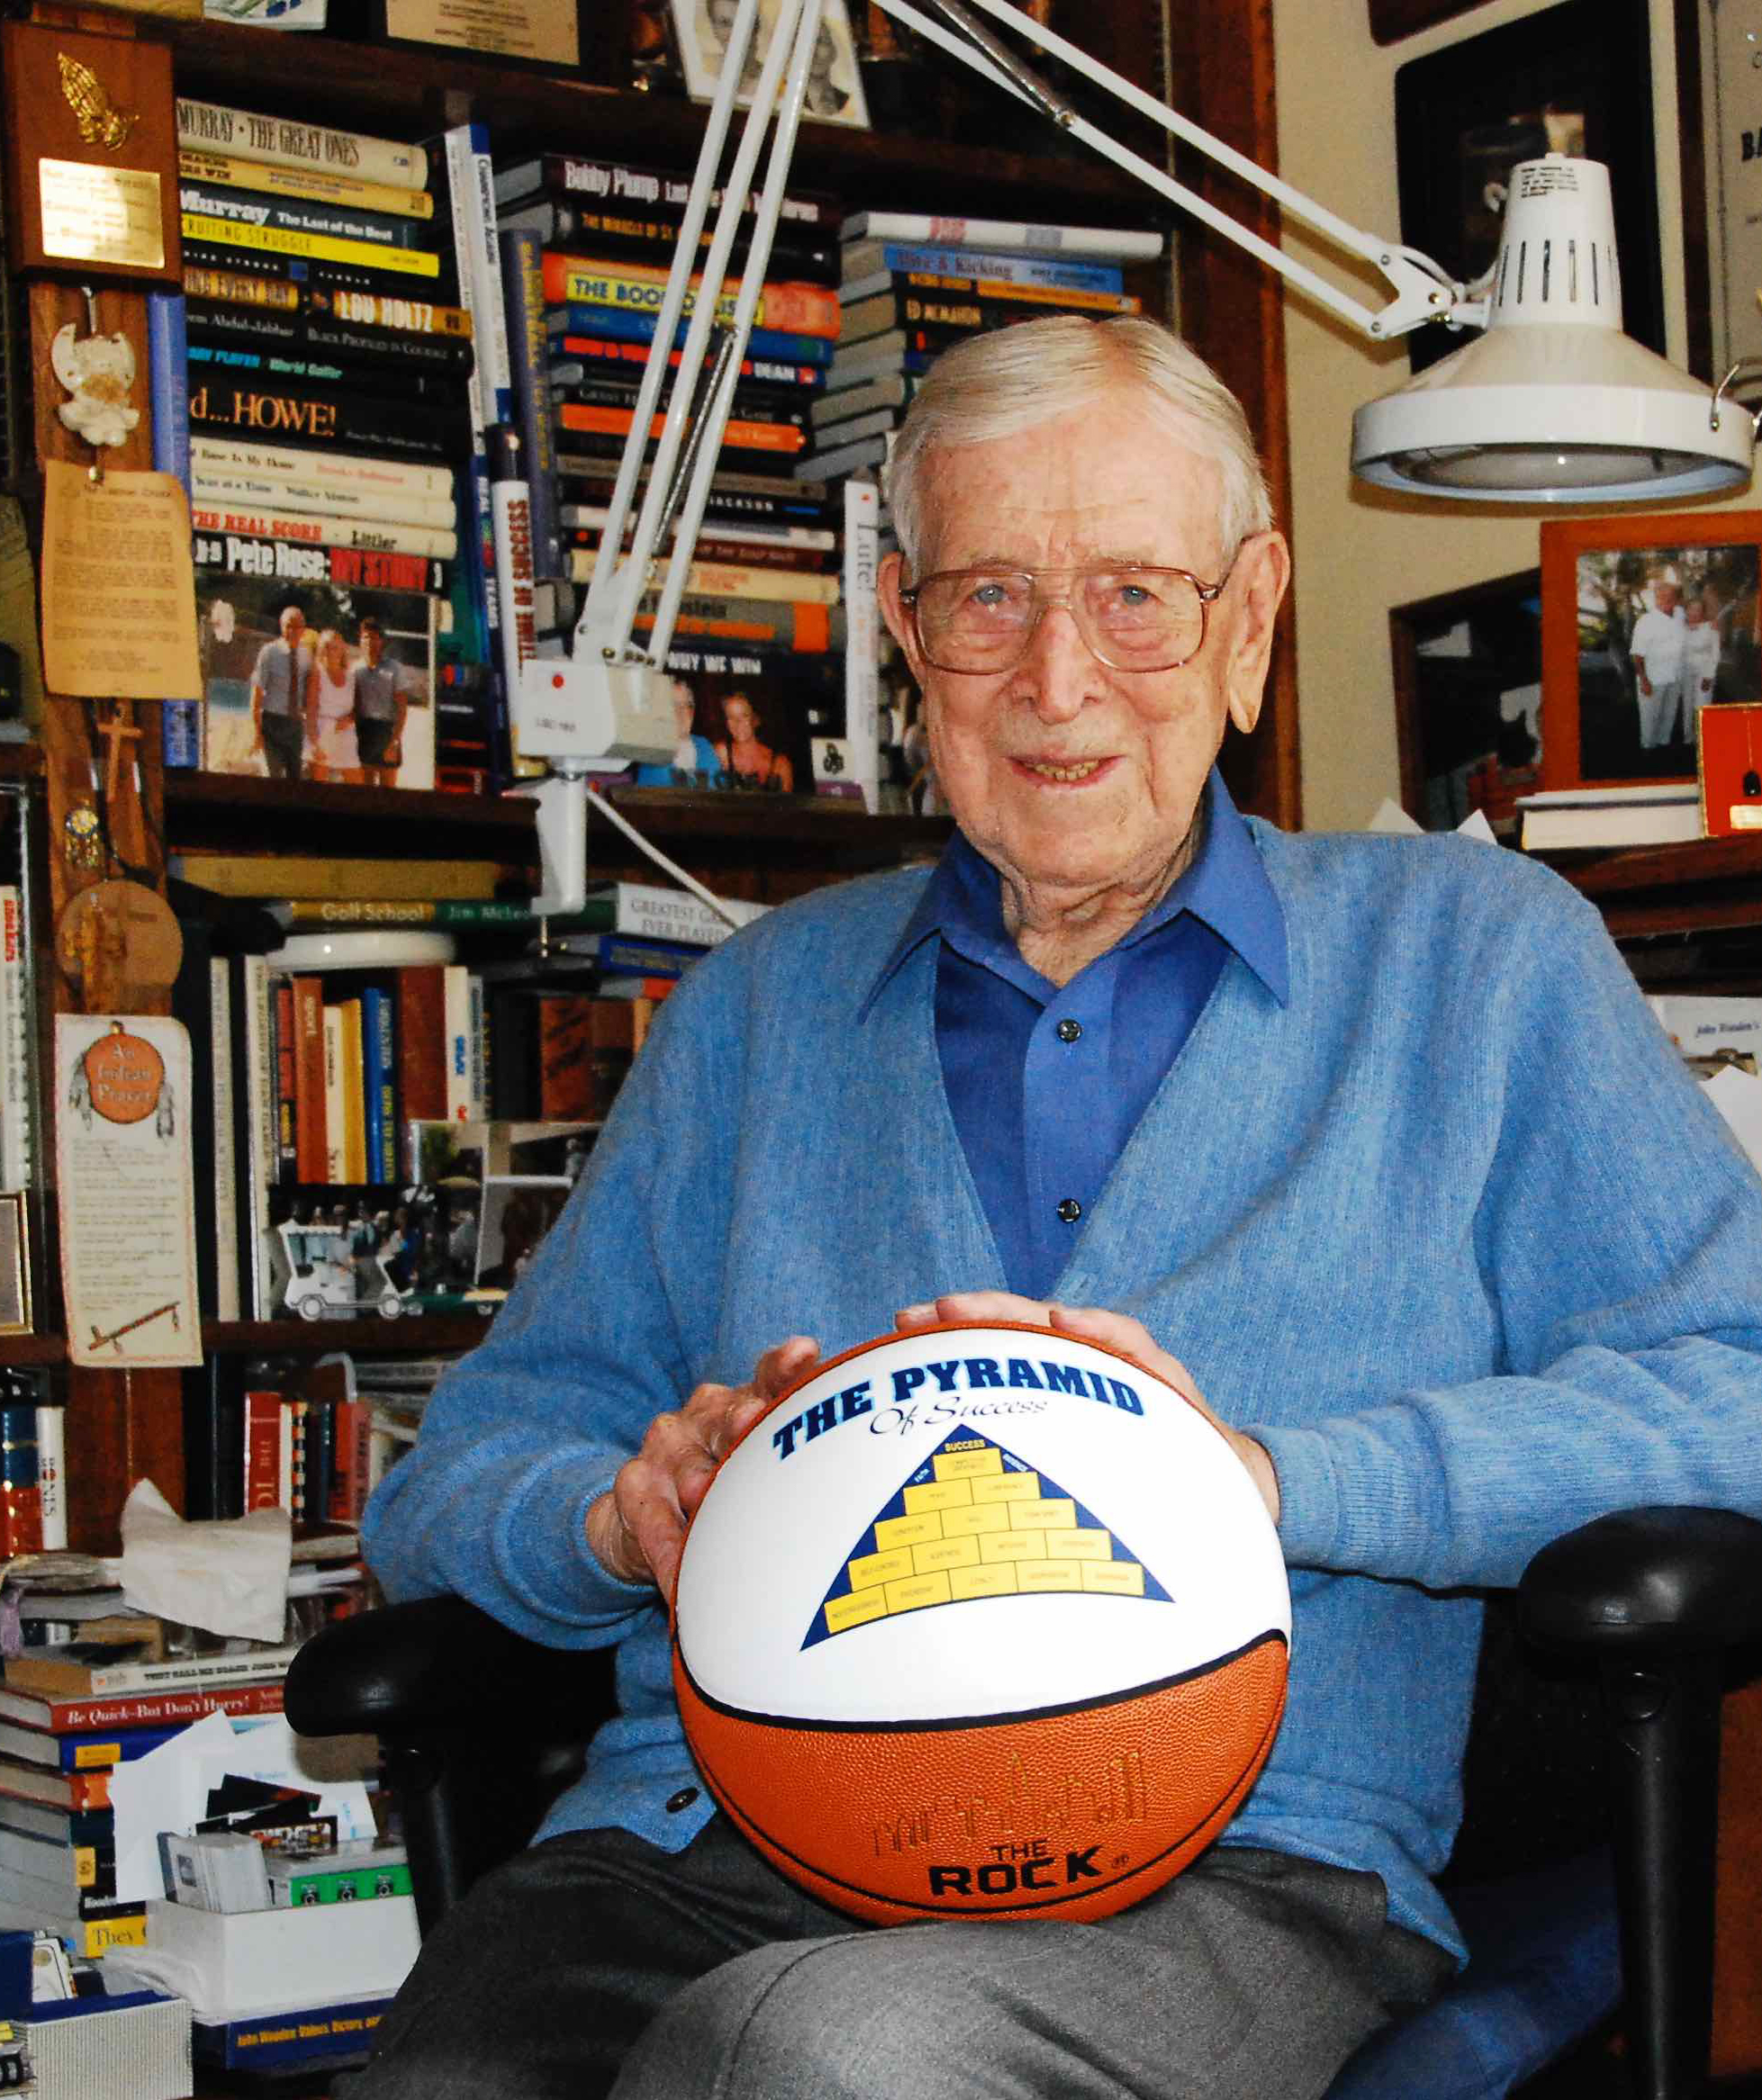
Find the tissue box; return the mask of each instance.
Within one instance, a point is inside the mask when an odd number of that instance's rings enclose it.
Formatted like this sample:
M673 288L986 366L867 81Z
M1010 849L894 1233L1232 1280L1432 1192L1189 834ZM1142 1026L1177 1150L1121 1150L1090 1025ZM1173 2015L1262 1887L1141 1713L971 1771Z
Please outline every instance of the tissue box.
M232 2021L253 2014L393 1995L413 1965L420 1942L413 1897L401 1895L359 1903L222 1914L157 1899L148 1904L145 1964L164 1958L167 1980L174 1980L205 2020Z

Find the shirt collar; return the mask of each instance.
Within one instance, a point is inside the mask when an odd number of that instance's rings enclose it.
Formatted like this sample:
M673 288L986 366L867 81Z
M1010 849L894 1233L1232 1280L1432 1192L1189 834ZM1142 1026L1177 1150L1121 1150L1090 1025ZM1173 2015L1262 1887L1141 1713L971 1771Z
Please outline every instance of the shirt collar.
M1197 860L1118 946L1134 946L1188 912L1226 942L1282 1005L1289 999L1288 960L1284 915L1249 830L1215 767L1205 788L1204 837ZM1004 930L998 874L957 830L910 917L875 978L863 1005L865 1014L910 953L933 935L948 938L976 960L984 960L986 949L1017 952Z

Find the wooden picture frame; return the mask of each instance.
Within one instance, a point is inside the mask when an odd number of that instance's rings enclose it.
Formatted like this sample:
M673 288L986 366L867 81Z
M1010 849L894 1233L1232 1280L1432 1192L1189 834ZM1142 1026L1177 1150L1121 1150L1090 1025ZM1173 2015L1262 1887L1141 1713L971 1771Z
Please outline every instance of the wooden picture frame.
M1517 162L1556 149L1599 158L1610 167L1626 332L1662 356L1666 347L1664 296L1653 140L1648 0L1562 0L1562 4L1441 48L1398 68L1395 75L1400 237L1468 284L1491 267L1496 250L1505 177ZM1406 338L1415 372L1459 347L1466 338L1435 326L1416 330Z
M810 69L802 111L804 120L867 129L870 122L851 23L843 0L824 0L817 58L825 57ZM669 0L685 90L694 101L708 102L713 95L735 10L734 0ZM777 15L776 0L760 0L758 26L749 53L745 76L754 86ZM744 92L736 99L738 108L750 106L750 93Z
M1762 639L1758 639L1758 608L1762 607L1762 510L1548 520L1541 526L1542 622L1542 788L1694 781L1696 715L1706 702L1748 702L1762 698ZM1675 649L1655 622L1659 615L1685 631L1712 629L1719 645ZM1654 670L1664 661L1672 671L1655 679L1647 674L1649 658Z
M1515 840L1519 820L1514 799L1541 784L1541 573L1532 568L1390 608L1389 621L1403 808L1427 830L1454 830L1477 809L1483 813L1497 835Z
M23 1192L0 1193L0 1336L23 1335L32 1333L29 1221L26 1194Z

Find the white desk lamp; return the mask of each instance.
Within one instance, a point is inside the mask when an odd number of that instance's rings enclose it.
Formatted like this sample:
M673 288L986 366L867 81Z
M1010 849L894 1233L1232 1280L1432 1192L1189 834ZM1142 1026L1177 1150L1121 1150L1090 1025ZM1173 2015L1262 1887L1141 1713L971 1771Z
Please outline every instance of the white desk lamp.
M1429 321L1486 331L1354 416L1351 467L1366 482L1435 499L1529 503L1674 501L1738 487L1749 479L1757 431L1749 413L1624 336L1607 171L1599 163L1552 155L1515 168L1487 296L1462 287L1425 255L1355 229L1002 0L973 0L982 12L1259 190L1342 250L1376 266L1393 293L1379 311L1362 304L1078 114L958 0L927 0L944 19L933 20L908 0L877 0L886 12L1259 259L1329 311L1376 339L1395 338ZM707 120L705 135L571 660L529 662L515 711L521 752L549 760L556 776L538 789L546 879L541 910L575 909L585 880L585 775L669 758L678 742L664 664L774 234L820 21L821 0L782 0L701 271L703 288L721 287L773 110L777 126L751 228L745 270L709 374L703 372L718 299L697 298L628 553L618 560L758 16L758 0L740 0ZM643 646L632 638L657 548L671 525L673 553Z

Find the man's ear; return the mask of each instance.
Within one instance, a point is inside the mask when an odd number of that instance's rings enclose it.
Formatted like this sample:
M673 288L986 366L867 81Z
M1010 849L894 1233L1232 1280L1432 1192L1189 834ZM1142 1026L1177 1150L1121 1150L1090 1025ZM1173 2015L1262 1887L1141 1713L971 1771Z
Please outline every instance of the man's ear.
M1244 735L1254 728L1261 710L1275 633L1276 618L1290 579L1290 557L1283 535L1270 530L1249 539L1238 553L1228 597L1236 602L1228 630L1227 653L1223 671L1230 719Z
M902 554L896 551L887 554L881 563L877 576L877 591L882 615L890 632L904 652L916 676L918 669L915 631L908 611L900 599L899 592L904 566Z

